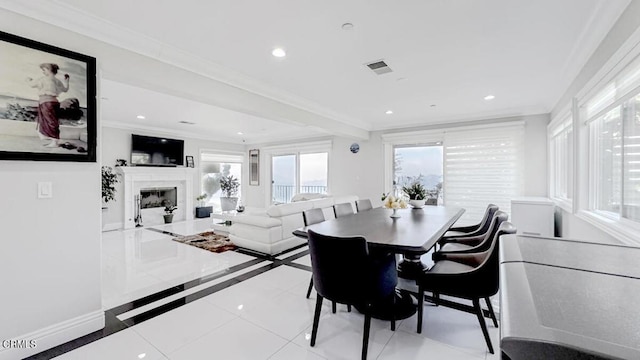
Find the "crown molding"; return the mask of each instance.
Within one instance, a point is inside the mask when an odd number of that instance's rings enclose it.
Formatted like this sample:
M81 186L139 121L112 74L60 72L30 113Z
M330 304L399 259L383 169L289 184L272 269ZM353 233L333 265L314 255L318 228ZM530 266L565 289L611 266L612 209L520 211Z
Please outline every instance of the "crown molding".
M74 32L81 34L120 48L149 57L173 66L187 70L202 76L284 104L324 117L334 120L350 127L367 131L371 131L371 125L365 122L334 111L312 101L272 86L214 62L167 44L148 36L110 22L57 0L36 1L0 0L0 7L19 14Z

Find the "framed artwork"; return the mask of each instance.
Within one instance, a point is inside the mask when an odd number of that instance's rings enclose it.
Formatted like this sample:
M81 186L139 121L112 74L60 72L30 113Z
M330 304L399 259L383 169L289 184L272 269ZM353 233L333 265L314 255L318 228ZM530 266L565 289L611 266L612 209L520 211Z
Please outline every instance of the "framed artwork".
M249 185L259 186L259 149L253 149L249 151Z
M96 62L95 58L0 31L0 103L0 160L72 161L77 162L96 162Z
M194 157L192 156L186 156L186 166L192 168L194 168Z

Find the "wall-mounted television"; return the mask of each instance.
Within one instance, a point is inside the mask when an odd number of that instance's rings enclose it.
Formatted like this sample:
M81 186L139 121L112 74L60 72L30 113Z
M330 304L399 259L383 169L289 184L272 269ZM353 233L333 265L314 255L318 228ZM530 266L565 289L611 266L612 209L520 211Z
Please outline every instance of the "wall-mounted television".
M135 166L174 166L183 165L184 153L184 141L182 140L155 137L132 134L132 141L131 164Z

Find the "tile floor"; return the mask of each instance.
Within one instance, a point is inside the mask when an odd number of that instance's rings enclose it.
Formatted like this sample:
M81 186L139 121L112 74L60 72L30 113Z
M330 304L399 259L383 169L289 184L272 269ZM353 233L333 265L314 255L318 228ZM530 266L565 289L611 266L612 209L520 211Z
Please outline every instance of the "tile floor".
M56 349L31 357L38 360L59 355L56 359L143 359L147 360L244 359L296 360L305 359L360 359L363 318L357 311L347 312L345 306L338 306L337 314L332 314L329 302L322 312L316 346L310 348L309 343L315 300L315 292L309 300L305 298L310 275L310 260L305 247L276 258L257 258L246 253L229 251L217 254L172 241L172 236L161 231L184 235L195 234L209 229L209 219L205 219L148 228L103 233L103 304L107 313L117 316L111 322L112 331L106 331L95 341L79 339L63 348L76 348L70 351ZM416 334L416 316L400 321L395 332L390 331L389 322L372 320L368 359L499 359L499 351L494 355L489 354L475 315L444 308L425 305L423 334ZM499 330L490 325L490 320L488 324L494 347L498 349Z

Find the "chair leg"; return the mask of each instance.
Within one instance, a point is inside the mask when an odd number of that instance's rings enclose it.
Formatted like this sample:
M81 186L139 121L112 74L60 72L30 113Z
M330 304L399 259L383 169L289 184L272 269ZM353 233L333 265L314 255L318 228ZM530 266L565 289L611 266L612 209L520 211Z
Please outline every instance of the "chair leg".
M392 302L392 308L391 317L392 315L391 322L391 331L395 331L396 329L395 309L396 308L395 303L396 305L396 297L394 292Z
M484 318L484 316L481 308L480 305L479 299L475 298L477 299L473 299L473 305L474 307L483 332L488 348L489 352L494 355L494 352L490 337L487 328Z
M417 333L420 334L422 330L423 313L424 299L424 288L421 286L419 286L418 298L417 321Z
M494 311L489 297L487 297L486 296L485 301L487 305L490 316L493 321L494 326L497 328L498 326L498 324Z
M308 289L306 296L307 299L310 298L311 292L313 288L313 276L310 280L309 286Z
M335 314L337 310L336 302L334 301L332 301L332 313L334 313Z
M323 297L318 294L317 296L316 305L314 316L314 320L312 329L312 333L310 345L313 346L315 345L318 327L319 323L319 319L321 311L323 299Z
M352 307L349 303L347 306L348 312L351 312L352 308Z
M368 312L369 309L367 309L367 314L365 314L364 330L363 335L362 356L362 360L366 360L367 356L368 346L369 336L370 330L371 316Z
M433 292L434 306L439 306L440 295L439 293Z

